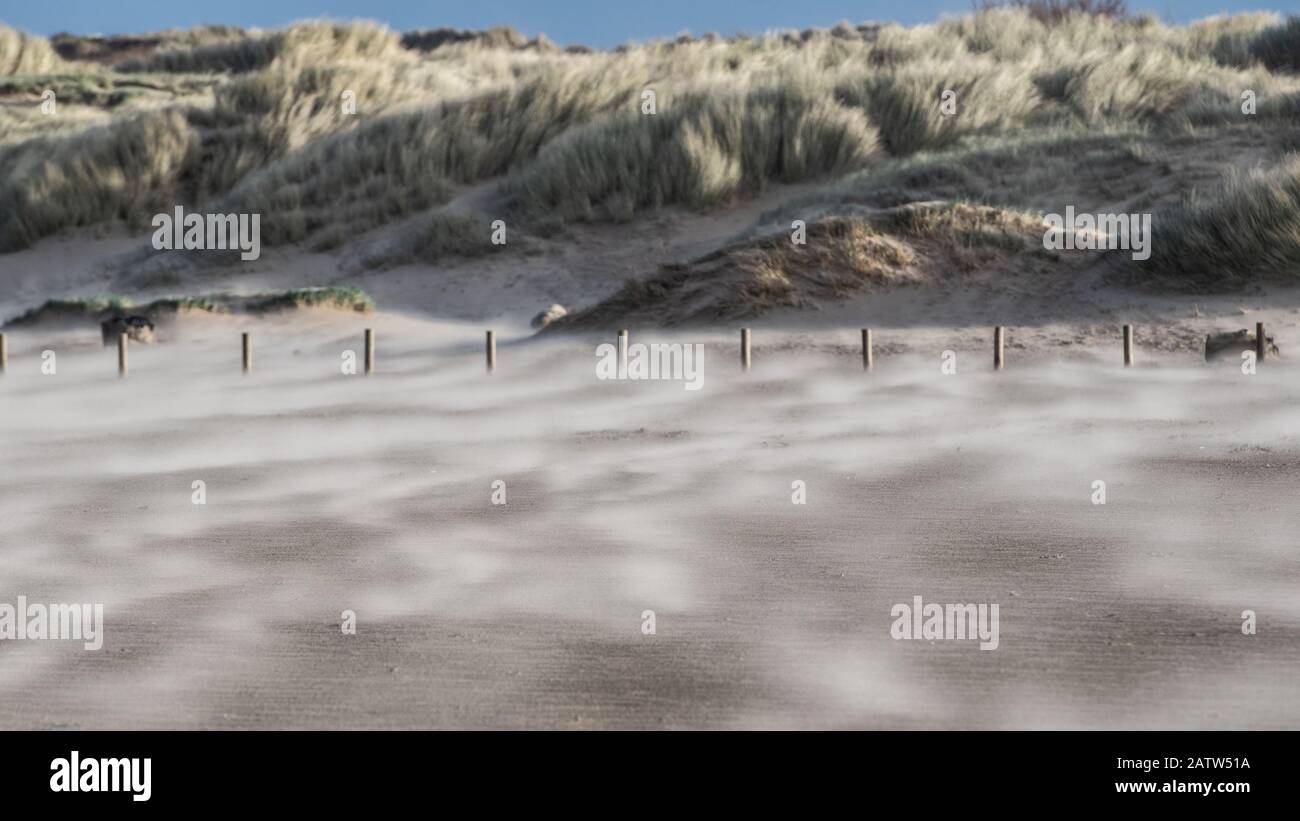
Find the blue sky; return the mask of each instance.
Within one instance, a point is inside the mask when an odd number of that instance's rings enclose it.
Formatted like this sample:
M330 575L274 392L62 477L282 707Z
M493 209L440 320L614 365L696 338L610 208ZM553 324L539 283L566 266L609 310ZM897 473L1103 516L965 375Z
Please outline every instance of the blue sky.
M0 21L38 34L139 32L212 23L269 27L308 17L363 18L380 21L398 30L447 26L476 29L508 24L531 36L542 31L561 44L582 43L604 48L631 40L671 36L686 30L696 34L714 31L725 34L783 28L827 27L841 21L891 20L906 23L930 21L945 13L966 13L971 7L969 0L797 0L498 0L47 0L0 0ZM1227 11L1266 9L1287 13L1300 13L1300 0L1130 0L1130 6L1180 23Z

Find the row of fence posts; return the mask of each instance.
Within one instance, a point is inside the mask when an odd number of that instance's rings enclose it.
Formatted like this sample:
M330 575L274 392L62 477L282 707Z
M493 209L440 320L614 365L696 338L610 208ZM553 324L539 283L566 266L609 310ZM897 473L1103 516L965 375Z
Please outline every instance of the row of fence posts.
M993 330L993 365L995 370L1002 370L1005 365L1005 331L1003 326L995 326ZM867 371L872 371L874 367L873 331L864 327L861 331L861 345L863 368ZM1123 351L1123 363L1125 367L1132 367L1135 363L1133 326L1125 323L1122 327ZM751 369L752 362L751 335L750 328L741 328L740 349L741 366L746 372ZM1256 362L1263 362L1267 357L1267 340L1263 322L1256 322L1255 346ZM625 339L626 331L620 331L620 341Z
M993 330L993 364L995 370L1003 370L1005 363L1004 326L996 326ZM366 374L374 373L376 354L374 329L364 329L364 370ZM873 336L871 328L862 328L861 335L863 369L869 371L874 369ZM751 330L743 327L740 332L740 355L742 370L749 371L752 366ZM1122 327L1124 367L1131 367L1135 363L1133 326L1127 324ZM125 377L128 372L128 358L129 338L127 333L120 333L117 342L118 375ZM486 370L491 373L497 367L495 332L489 329L486 333ZM1256 362L1263 362L1267 355L1267 341L1263 322L1257 322L1255 341ZM252 372L252 345L250 332L243 332L241 336L242 348L242 369L245 374ZM629 331L621 328L617 335L619 362L625 361L628 353ZM7 371L8 351L6 334L0 333L0 375Z
M993 366L995 370L1002 370L1005 365L1005 331L1003 326L995 326L993 330ZM873 331L864 327L861 331L861 348L863 369L871 372L874 368ZM1125 324L1122 328L1123 350L1123 363L1125 367L1131 367L1135 364L1133 325ZM742 369L749 371L752 364L751 335L750 328L741 329L740 353ZM1261 363L1266 358L1267 344L1263 323L1256 324L1256 360Z

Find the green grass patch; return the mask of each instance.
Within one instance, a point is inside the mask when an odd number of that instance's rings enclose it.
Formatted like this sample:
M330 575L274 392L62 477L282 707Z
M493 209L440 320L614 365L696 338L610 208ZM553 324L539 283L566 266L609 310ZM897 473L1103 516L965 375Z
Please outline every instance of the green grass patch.
M113 315L128 314L152 317L189 312L221 314L259 314L306 308L329 308L368 313L375 309L375 302L364 290L354 287L334 286L292 289L284 291L246 295L225 293L191 296L161 298L145 304L138 304L128 297L110 294L76 299L51 299L4 324L9 327L31 326L45 322L68 321L100 321Z

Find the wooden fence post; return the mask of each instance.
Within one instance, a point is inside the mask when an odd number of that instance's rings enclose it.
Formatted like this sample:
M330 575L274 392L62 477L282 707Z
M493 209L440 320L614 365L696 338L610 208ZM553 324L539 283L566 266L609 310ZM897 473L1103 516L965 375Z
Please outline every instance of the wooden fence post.
M121 332L118 337L118 361L119 377L125 377L128 372L128 342L129 338L127 332Z
M751 332L749 328L741 328L741 362L743 370L748 371L751 369L752 358L751 355Z
M1131 324L1125 324L1123 327L1123 359L1125 368L1133 366L1134 362L1133 329Z
M496 343L494 331L488 330L486 333L486 368L488 372L494 372L496 365Z
M252 368L252 360L251 337L249 332L242 332L242 371L246 374L251 372Z
M368 375L374 371L375 363L375 342L373 329L366 328L365 333L365 349L364 353L365 365L365 373Z
M995 326L994 331L994 370L1002 370L1004 366L1004 330L1002 326Z
M874 362L873 357L872 332L870 329L864 328L861 330L862 342L862 354L864 371L873 371Z
M1256 322L1256 339L1255 343L1256 351L1256 362L1260 363L1264 362L1267 356L1267 343L1264 324L1263 322Z

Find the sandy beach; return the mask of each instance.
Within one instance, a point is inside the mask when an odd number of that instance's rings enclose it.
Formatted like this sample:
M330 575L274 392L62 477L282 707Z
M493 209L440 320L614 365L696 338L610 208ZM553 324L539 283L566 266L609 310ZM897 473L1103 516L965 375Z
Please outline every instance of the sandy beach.
M132 349L130 377L117 379L114 354L89 333L11 335L9 371L0 386L0 574L7 592L36 601L105 603L104 649L87 653L74 641L0 643L0 727L11 728L1255 728L1300 726L1295 483L1300 461L1293 407L1300 395L1294 363L1273 361L1251 376L1183 354L1149 355L1126 371L1112 348L1066 359L1015 349L1004 372L991 372L982 328L955 330L958 373L940 374L938 352L883 356L866 376L846 331L835 336L843 351L811 349L800 334L756 334L754 371L741 373L730 333L635 337L706 343L703 390L689 392L678 382L609 382L595 379L595 339L527 340L524 328L500 328L499 370L484 373L481 327L384 315L351 318L325 313L280 321L212 319L177 326L167 344ZM998 603L1001 645L990 653L967 641L897 641L890 637L891 607L919 595L927 601ZM378 371L369 377L340 374L341 351L360 350L363 326L378 330ZM238 332L254 331L255 372L239 374ZM57 348L57 375L41 375L39 352ZM1258 613L1258 635L1243 635L1241 612ZM339 629L344 609L357 613L355 636ZM505 481L506 505L492 505L493 481ZM1107 483L1106 505L1091 503L1096 479ZM193 481L206 483L206 505L192 504ZM791 503L795 480L806 483L806 505ZM643 611L655 611L655 635L642 634Z

